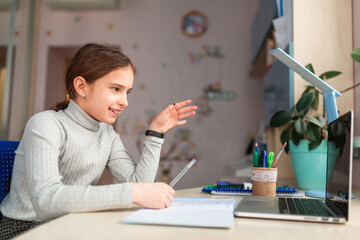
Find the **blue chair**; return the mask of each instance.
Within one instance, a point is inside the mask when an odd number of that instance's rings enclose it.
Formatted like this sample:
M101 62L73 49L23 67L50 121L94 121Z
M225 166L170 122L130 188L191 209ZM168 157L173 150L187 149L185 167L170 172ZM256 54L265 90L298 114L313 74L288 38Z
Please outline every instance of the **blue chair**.
M0 204L10 190L11 173L12 173L15 154L15 150L18 148L19 142L15 141L0 141ZM0 214L0 219L2 216L0 212Z

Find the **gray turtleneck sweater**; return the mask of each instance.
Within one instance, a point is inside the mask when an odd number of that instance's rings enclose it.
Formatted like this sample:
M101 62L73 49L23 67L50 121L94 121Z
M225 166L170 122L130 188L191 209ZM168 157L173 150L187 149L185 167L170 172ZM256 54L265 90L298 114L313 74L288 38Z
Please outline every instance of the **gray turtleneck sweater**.
M19 146L16 152L10 192L3 201L0 208L3 215L10 218L29 221L43 221L52 219L71 212L81 212L132 207L132 182L153 182L157 171L163 139L147 136L144 145L144 149L138 164L131 160L119 136L110 125L96 121L86 114L74 101L70 101L69 106L64 110L56 111L44 111L33 116L28 122ZM106 166L119 183L105 186L95 186L102 174Z

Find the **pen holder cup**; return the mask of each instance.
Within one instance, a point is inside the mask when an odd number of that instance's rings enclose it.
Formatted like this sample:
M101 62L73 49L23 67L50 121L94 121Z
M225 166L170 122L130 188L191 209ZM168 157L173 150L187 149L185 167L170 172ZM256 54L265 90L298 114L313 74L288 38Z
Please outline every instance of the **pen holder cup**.
M252 174L251 178L253 186L252 187L252 194L255 196L268 196L275 197L276 195L276 190L277 172L277 168L270 168L256 167L252 167Z

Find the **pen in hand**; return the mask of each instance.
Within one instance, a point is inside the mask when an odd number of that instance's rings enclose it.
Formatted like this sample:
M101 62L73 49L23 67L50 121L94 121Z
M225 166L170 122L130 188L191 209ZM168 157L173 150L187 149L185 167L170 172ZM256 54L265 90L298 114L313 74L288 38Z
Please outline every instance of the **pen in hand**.
M192 159L191 163L190 161L189 164L177 175L169 185L171 187L173 187L176 183L188 170L196 161L196 159Z

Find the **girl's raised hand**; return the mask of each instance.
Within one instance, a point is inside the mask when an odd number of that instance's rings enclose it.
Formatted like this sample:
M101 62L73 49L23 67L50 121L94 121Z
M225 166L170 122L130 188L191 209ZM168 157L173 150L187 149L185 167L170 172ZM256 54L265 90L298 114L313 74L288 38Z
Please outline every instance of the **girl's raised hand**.
M165 133L174 126L181 125L185 124L186 122L185 118L195 115L196 114L195 110L198 108L195 106L188 106L191 102L191 100L186 100L181 102L172 104L166 107L152 122L149 127L149 131L150 130L156 131L161 133Z

